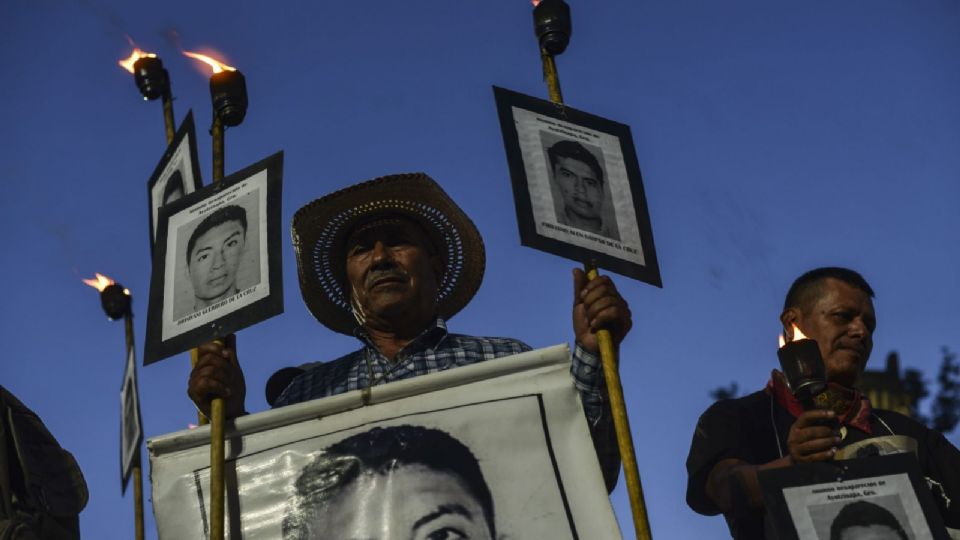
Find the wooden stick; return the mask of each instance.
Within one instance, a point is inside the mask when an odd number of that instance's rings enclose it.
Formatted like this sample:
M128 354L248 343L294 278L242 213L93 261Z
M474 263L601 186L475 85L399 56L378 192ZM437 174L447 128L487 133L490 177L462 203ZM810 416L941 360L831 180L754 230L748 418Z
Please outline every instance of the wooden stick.
M135 530L135 540L144 540L144 514L142 470L141 464L142 462L140 448L138 447L135 452L133 472L134 492ZM124 316L125 340L128 354L135 348L134 338L134 331L132 317L132 309L128 309Z
M162 103L164 119L166 139L168 145L173 142L175 135L175 121L171 94L168 82L168 87L162 97Z
M135 540L144 540L144 516L143 493L143 488L142 469L141 465L142 461L139 448L136 453L133 471L134 495L135 509Z
M609 330L601 329L597 333L603 372L610 401L610 405L627 487L635 529L636 539L641 540L648 540L652 539L634 448L616 357L617 353ZM585 265L588 279L592 280L600 276L598 270L591 265Z
M211 466L210 540L223 540L225 515L224 500L225 496L224 473L225 458L224 449L224 431L225 415L224 402L222 398L214 398L211 403L211 434L210 452ZM211 131L212 137L213 161L213 176L212 181L216 183L222 180L224 175L224 127L220 119L215 112L213 126Z
M610 405L629 497L636 536L638 540L652 540L632 438L619 374L615 348L609 330L601 329L597 333L603 371L610 400ZM541 47L544 78L547 85L551 101L559 106L563 104L558 74L553 56ZM594 264L585 264L585 270L590 281L600 276Z

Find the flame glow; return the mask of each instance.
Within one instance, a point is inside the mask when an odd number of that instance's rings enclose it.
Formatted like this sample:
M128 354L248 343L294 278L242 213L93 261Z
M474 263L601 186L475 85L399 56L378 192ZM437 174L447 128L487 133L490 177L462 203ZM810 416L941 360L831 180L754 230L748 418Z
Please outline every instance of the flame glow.
M118 61L118 64L129 72L134 74L134 63L141 58L147 57L154 58L158 55L151 53L147 53L138 48L135 47L132 53L127 59Z
M531 0L532 5L535 7L537 7L542 0Z
M224 71L236 71L236 68L225 64L209 56L189 51L183 51L184 55L191 58L202 61L210 66L214 74Z
M83 279L83 282L88 285L95 288L101 293L107 287L115 283L115 281L110 278L103 275L99 273L95 273L96 275L96 279Z
M810 339L795 325L797 324L792 324L793 334L791 341L796 341L804 339ZM781 348L785 346L786 342L784 335L780 333L779 338L779 347Z

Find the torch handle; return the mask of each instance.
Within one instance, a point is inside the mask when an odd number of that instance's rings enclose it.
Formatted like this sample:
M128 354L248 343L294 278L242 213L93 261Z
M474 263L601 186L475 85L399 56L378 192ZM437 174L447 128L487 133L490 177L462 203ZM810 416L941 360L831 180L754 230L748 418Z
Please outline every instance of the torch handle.
M165 132L167 143L168 145L173 142L175 135L175 122L172 99L171 93L168 82L168 87L162 96L162 105L164 118Z
M625 476L635 529L636 539L641 540L652 540L634 448L616 357L617 353L609 330L601 329L597 333L603 371L610 401L610 406ZM595 266L587 264L585 268L589 280L598 278L599 273Z
M223 398L217 398L211 401L211 437L210 454L211 466L210 531L210 540L224 540L224 506L225 495L224 472L225 445L224 436L225 412Z
M213 169L212 182L216 183L222 180L224 176L225 162L224 125L219 116L215 113L212 128L211 127L213 161L212 159Z
M144 540L144 513L143 496L142 461L140 451L141 450L137 449L133 471L135 523L135 540Z
M541 57L543 68L543 76L548 88L549 97L552 102L559 105L563 105L563 99L560 87L559 79L554 56L547 52L546 49L541 48Z

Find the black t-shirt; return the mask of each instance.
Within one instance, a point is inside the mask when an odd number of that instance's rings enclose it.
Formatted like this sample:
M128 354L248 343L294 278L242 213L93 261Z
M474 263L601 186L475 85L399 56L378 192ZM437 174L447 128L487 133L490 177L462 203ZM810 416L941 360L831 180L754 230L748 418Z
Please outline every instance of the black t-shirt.
M771 397L762 390L741 398L715 402L699 419L686 463L688 472L687 503L696 512L706 515L715 515L721 512L705 493L707 477L716 463L724 459L738 459L754 465L764 464L788 454L786 440L794 418ZM952 503L948 509L934 488L934 496L947 527L960 528L960 452L938 432L929 429L913 419L892 411L874 409L870 419L874 437L892 434L910 436L917 441L920 467L925 477L938 483ZM739 540L765 539L763 513L758 512L745 518L726 517L732 538ZM872 436L850 427L848 434L840 446L846 446Z

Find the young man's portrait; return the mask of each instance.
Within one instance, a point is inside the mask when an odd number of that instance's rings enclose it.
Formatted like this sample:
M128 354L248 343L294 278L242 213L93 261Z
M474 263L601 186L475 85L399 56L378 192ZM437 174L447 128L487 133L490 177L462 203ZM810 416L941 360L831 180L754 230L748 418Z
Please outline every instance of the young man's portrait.
M401 425L390 427L377 427L350 437L329 447L303 469L295 484L296 495L283 519L283 540L350 539L451 539L493 540L497 538L493 500L477 459L469 448L446 432L421 426Z
M194 295L194 312L207 307L238 293L237 282L237 272L245 246L248 223L245 209L235 205L229 205L216 210L201 221L189 238L186 251L187 268Z
M552 192L556 195L554 204L558 223L616 240L620 239L612 208L608 201L610 197L607 179L601 164L602 154L598 148L589 149L582 143L571 140L559 140L546 148Z

